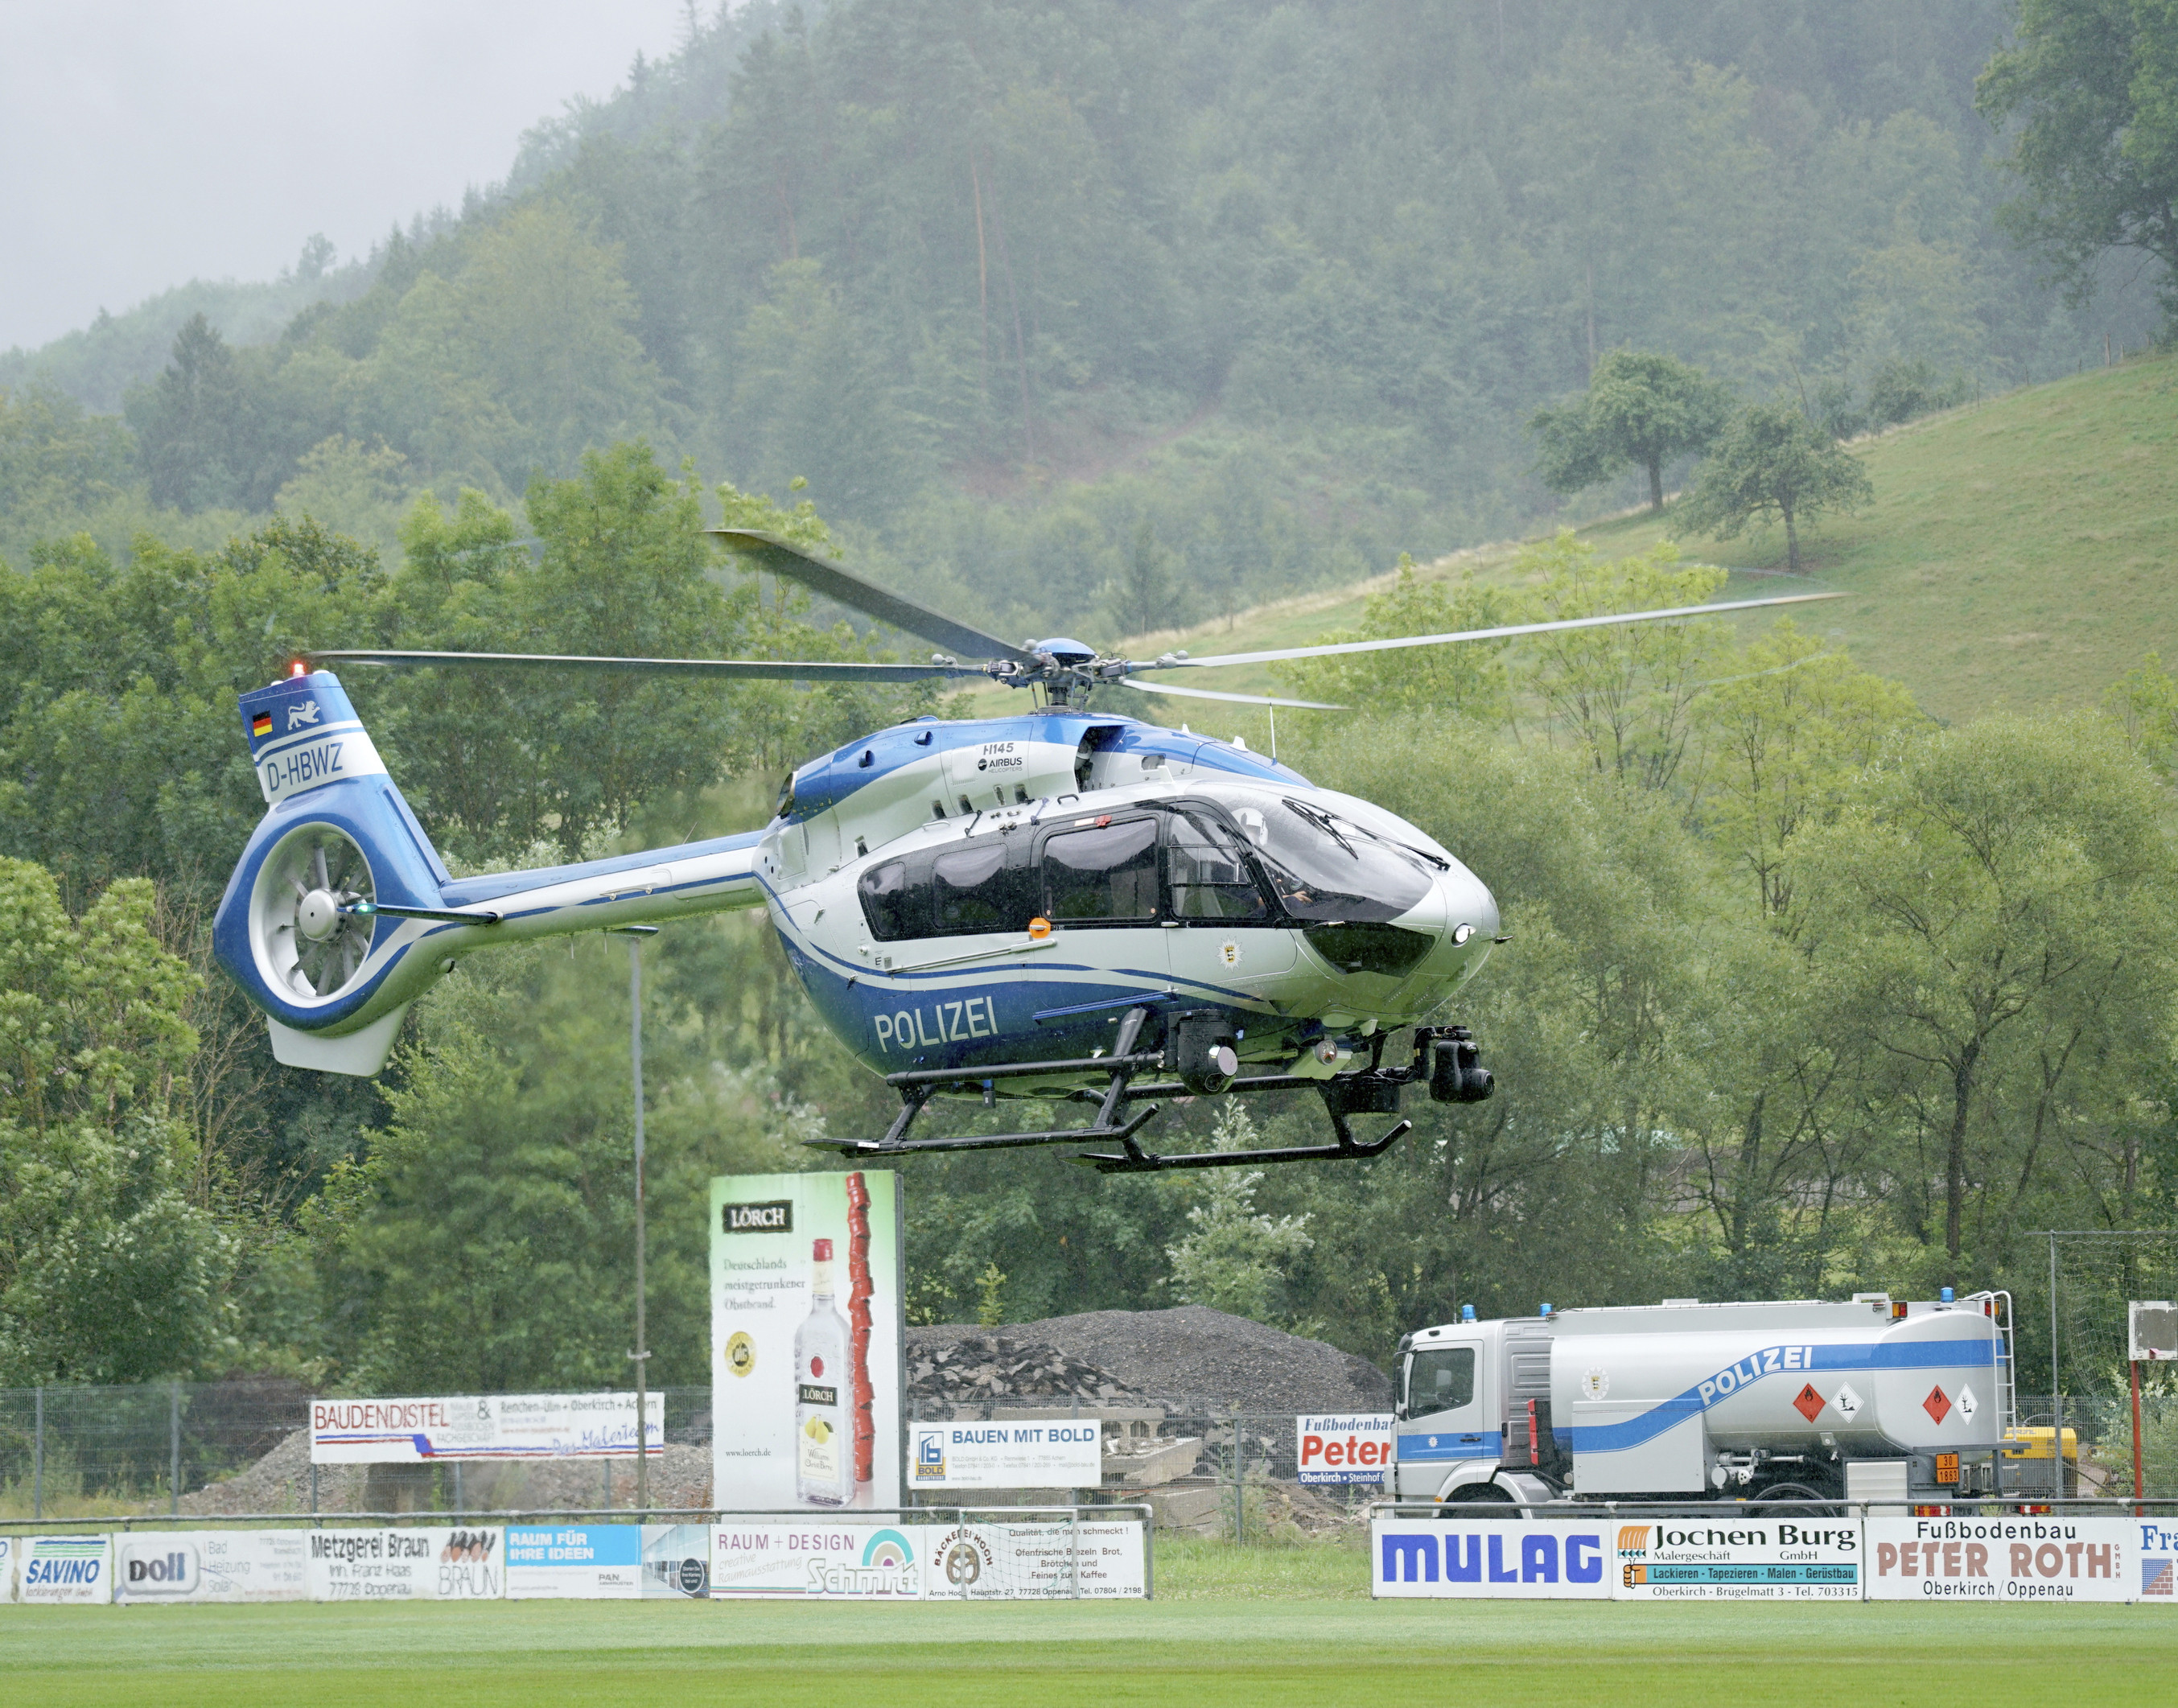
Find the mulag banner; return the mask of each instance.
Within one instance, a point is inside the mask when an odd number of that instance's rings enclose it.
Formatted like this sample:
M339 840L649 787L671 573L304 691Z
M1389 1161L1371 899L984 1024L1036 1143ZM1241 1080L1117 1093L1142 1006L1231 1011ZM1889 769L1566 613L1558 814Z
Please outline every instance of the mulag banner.
M1302 1485L1382 1486L1394 1459L1396 1441L1394 1415L1387 1413L1298 1416L1296 1420L1296 1480Z
M1858 1519L1751 1520L1727 1513L1713 1520L1704 1518L1646 1519L1615 1525L1614 1596L1629 1600L1862 1599L1860 1526Z
M314 1601L462 1601L501 1599L505 1587L501 1531L496 1527L386 1527L373 1529L315 1530L296 1533L307 1537L309 1595Z
M118 1537L113 1570L113 1598L118 1603L300 1601L309 1598L309 1531L299 1530L205 1530L189 1531L135 1531Z
M2152 1520L2092 1517L2006 1515L2001 1517L1869 1518L1865 1523L1869 1600L2122 1602L2170 1596L2171 1557L2178 1534ZM2144 1536L2161 1537L2163 1557L2146 1556L2138 1547Z
M1606 1599L1612 1594L1611 1528L1603 1519L1463 1520L1371 1519L1370 1551L1374 1597Z
M979 1488L1077 1490L1099 1487L1103 1475L1100 1425L1097 1420L1008 1418L998 1421L913 1422L909 1428L910 1477L917 1490Z
M373 1464L574 1457L597 1458L633 1457L637 1451L636 1395L629 1392L579 1394L480 1396L379 1399L320 1399L311 1401L311 1459L316 1464ZM663 1395L649 1394L646 1450L654 1454L663 1453Z
M900 1376L903 1270L897 1177L885 1171L723 1176L710 1182L714 1502L749 1510L895 1508L900 1504Z
M635 1599L642 1595L643 1527L633 1524L507 1527L505 1532L506 1595L508 1599Z
M112 1539L109 1535L90 1536L36 1536L18 1541L22 1552L17 1594L19 1601L31 1604L103 1604L112 1601Z

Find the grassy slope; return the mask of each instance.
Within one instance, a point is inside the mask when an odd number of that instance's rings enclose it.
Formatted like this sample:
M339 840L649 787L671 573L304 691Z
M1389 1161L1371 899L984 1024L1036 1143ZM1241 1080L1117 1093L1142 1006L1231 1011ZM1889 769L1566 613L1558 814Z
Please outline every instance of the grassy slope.
M1804 567L1820 584L1852 596L1801 615L1803 625L1834 637L1865 665L1906 682L1929 712L1955 720L1994 708L2088 704L2149 649L2178 660L2178 358L2154 358L2022 391L1897 429L1857 447L1874 480L1877 501L1862 516L1831 519L1805 542ZM1306 643L1350 619L1376 582L1261 606L1237 619L1130 641L1131 656L1182 645L1198 655ZM1682 543L1689 556L1759 571L1783 568L1784 540L1778 535L1723 543L1697 538ZM1582 532L1608 557L1644 550L1672 532L1669 512L1660 521L1639 514L1594 524ZM1486 580L1507 577L1516 546L1481 547L1430 567L1436 575L1470 567ZM1275 687L1267 670L1239 667L1186 680L1190 684L1261 693ZM1171 720L1247 728L1249 715L1164 701ZM1734 598L1792 589L1773 576L1735 575L1727 591Z
M642 1705L673 1701L819 1705L936 1700L960 1708L1038 1702L1174 1701L1195 1708L1261 1705L1641 1702L1732 1705L1826 1702L1996 1705L2075 1700L2087 1678L2097 1704L2166 1701L2175 1673L2170 1615L2154 1608L1363 1602L1293 1598L1272 1609L1256 1601L1221 1598L1081 1605L796 1606L679 1603L0 1610L0 1652L10 1700L38 1704L342 1705L457 1700L470 1708L565 1702Z

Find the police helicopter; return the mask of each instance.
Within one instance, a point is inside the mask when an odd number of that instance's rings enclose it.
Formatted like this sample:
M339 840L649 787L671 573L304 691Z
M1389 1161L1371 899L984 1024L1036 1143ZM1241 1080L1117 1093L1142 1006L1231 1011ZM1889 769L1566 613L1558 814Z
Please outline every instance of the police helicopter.
M1173 683L1171 672L1668 620L1836 596L1798 594L1431 635L1223 654L1125 660L1061 637L1015 647L765 533L717 531L756 566L942 649L923 664L640 659L365 650L308 652L285 678L240 698L239 711L267 808L228 884L214 921L216 958L267 1019L276 1059L300 1068L368 1076L381 1068L408 1008L467 955L500 945L761 905L825 1024L902 1098L883 1136L809 1141L862 1158L1091 1141L1076 1159L1111 1173L1377 1156L1412 1124L1359 1137L1351 1116L1396 1114L1410 1084L1447 1103L1487 1098L1492 1082L1466 1029L1431 1020L1503 939L1491 892L1450 851L1414 825L1245 747L1127 717L1092 703L1114 690L1278 707L1340 708ZM765 829L556 868L453 879L395 785L330 666L471 667L828 682L981 681L1028 692L1031 709L1013 716L949 721L926 715L873 733L799 767ZM1330 1142L1242 1152L1158 1153L1141 1141L1162 1098L1300 1089L1322 1096ZM1087 1120L998 1134L918 1135L915 1125L934 1096L1084 1103Z

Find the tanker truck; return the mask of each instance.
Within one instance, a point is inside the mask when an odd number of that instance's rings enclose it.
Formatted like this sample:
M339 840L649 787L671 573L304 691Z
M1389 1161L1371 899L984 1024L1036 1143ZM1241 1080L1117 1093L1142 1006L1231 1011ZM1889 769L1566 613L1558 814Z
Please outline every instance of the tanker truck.
M1895 1300L1883 1294L1857 1294L1851 1301L1702 1302L1673 1299L1658 1306L1551 1310L1528 1317L1476 1321L1469 1306L1460 1321L1409 1333L1398 1343L1394 1493L1401 1501L1535 1505L1561 1499L1838 1499L1847 1495L1847 1467L1881 1461L1883 1471L1856 1473L1854 1484L1929 1500L2002 1493L2000 1450L2014 1412L2009 1295L1988 1293L1954 1300L1948 1288L1940 1300Z

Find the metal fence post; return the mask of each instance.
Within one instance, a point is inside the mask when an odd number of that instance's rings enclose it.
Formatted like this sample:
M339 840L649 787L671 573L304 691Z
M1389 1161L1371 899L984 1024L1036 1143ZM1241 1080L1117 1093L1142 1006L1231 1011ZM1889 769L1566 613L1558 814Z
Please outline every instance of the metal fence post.
M43 1386L40 1385L36 1388L34 1451L34 1519L42 1520L42 1478L45 1449L45 1407Z
M180 1410L181 1383L176 1377L170 1387L170 1515L178 1516L181 1481L179 1415Z
M314 1459L310 1467L310 1511L315 1519L320 1512L320 1466Z
M1080 1543L1079 1532L1080 1507L1076 1505L1070 1509L1070 1598L1078 1601L1081 1596L1079 1548Z

